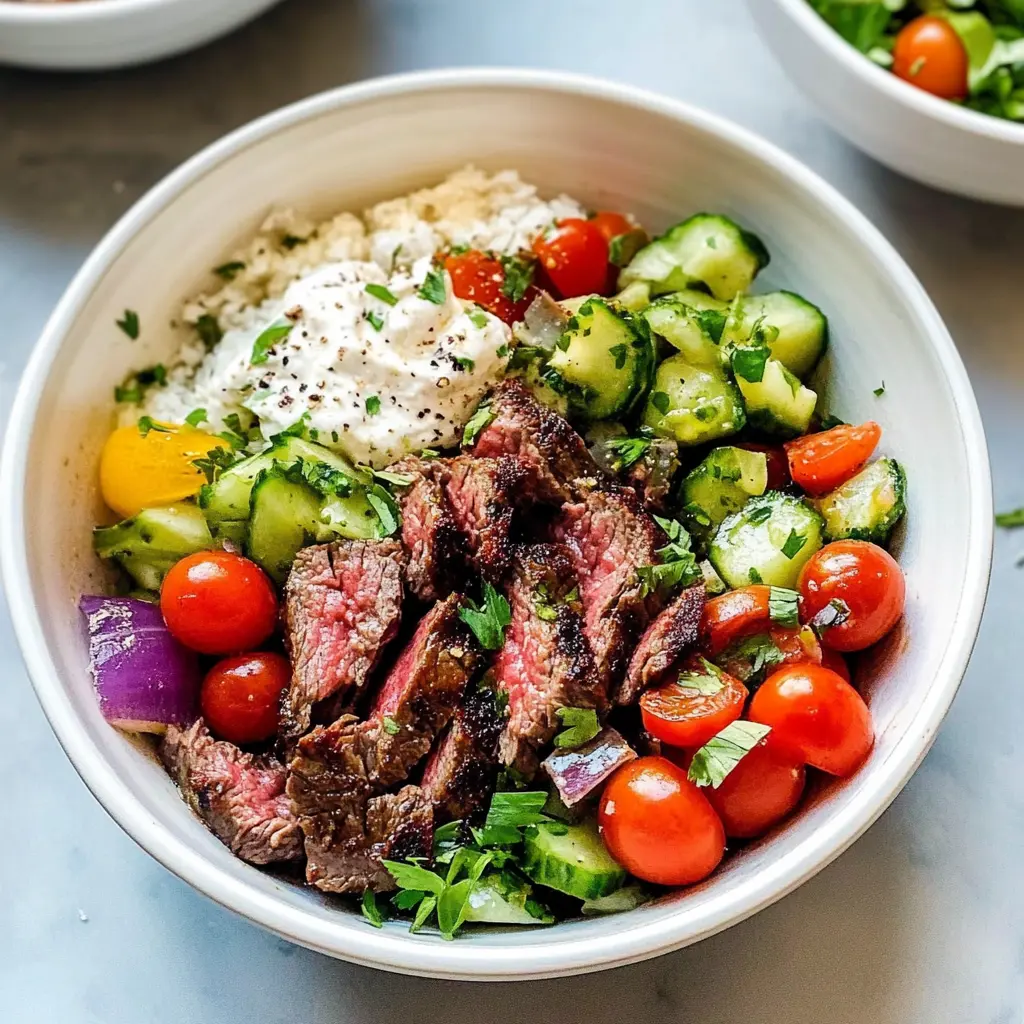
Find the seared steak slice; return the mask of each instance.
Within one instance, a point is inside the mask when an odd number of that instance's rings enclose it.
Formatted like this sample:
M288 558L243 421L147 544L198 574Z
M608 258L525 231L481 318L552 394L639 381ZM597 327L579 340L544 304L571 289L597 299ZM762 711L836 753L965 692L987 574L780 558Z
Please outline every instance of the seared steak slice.
M495 690L481 686L466 694L447 731L432 751L424 769L421 786L434 805L435 819L439 822L468 818L486 803L492 793L496 779L498 742L504 723L504 716L499 712Z
M556 711L562 707L601 708L605 694L584 633L583 609L570 553L558 545L543 544L519 547L516 554L508 590L511 618L502 650L497 654L493 668L496 687L508 693L508 717L499 745L499 760L530 776L538 766L538 750L552 739L559 727Z
M586 633L601 680L608 691L613 693L621 678L633 647L661 604L656 594L646 595L636 569L657 563L658 527L640 507L632 491L622 489L613 491L591 490L576 502L566 503L553 524L552 537L569 549L579 581L585 615Z
M495 418L478 434L472 453L479 457L497 458L502 455L515 455L524 465L529 475L529 487L533 497L543 501L564 502L573 496L573 483L580 478L600 479L602 474L588 452L583 440L565 419L533 398L525 387L516 380L507 379L498 387L491 399L491 408Z
M214 834L237 856L250 863L260 865L299 859L302 854L302 836L285 792L285 767L274 758L245 753L229 742L215 740L200 718L187 731L173 725L169 726L160 748L161 759L178 785L184 798Z
M465 538L470 565L491 582L497 582L508 569L512 556L509 533L516 505L523 496L528 474L519 460L511 456L502 456L496 459L461 456L450 461L447 468L445 491L456 523Z
M281 735L293 739L308 730L313 704L331 697L351 703L359 695L383 648L399 629L403 594L402 577L404 558L401 546L393 540L374 541L341 541L307 547L298 552L286 582L284 612L286 641L292 664L292 682L282 701Z
M705 601L705 592L703 582L684 589L668 608L664 610L648 628L634 651L625 676L612 695L616 704L629 704L636 700L645 689L661 682L669 671L698 641L701 619Z

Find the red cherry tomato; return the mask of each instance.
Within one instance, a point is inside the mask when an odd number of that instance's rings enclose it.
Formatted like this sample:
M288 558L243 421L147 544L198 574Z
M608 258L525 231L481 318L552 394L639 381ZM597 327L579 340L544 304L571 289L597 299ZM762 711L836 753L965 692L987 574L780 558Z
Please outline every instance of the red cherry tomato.
M833 671L841 677L848 683L852 682L851 674L845 658L838 652L830 648L821 646L819 648L821 655L820 663L825 667Z
M944 99L962 99L967 96L969 59L964 45L956 31L946 19L928 15L917 18L905 25L897 35L893 49L893 74L927 92Z
M751 838L761 835L792 812L798 803L805 787L806 773L803 763L795 758L770 733L745 754L717 788L708 787L703 791L722 821L727 836L731 838Z
M273 584L260 567L242 556L224 551L204 551L185 557L173 565L163 581L160 598L161 611L169 631L186 646L205 654L223 654L250 649L259 645L273 632L277 621L277 600Z
M795 664L780 669L768 677L755 694L749 709L750 720L771 726L781 748L799 754L805 763L831 774L844 777L850 774L866 759L873 745L873 728L869 710L857 691L836 673L819 665Z
M613 238L627 234L636 229L635 225L623 215L615 212L601 211L590 218L590 223L596 227L609 244Z
M684 770L663 757L642 757L620 768L605 787L599 807L599 828L608 850L619 863L638 878L656 884L675 886L692 884L710 875L724 855L725 835L722 824L704 794L688 779Z
M792 480L809 494L816 496L826 494L847 481L861 469L875 449L881 436L882 430L874 421L858 426L841 425L826 431L808 435L786 443L785 448Z
M828 544L813 555L802 569L798 582L804 621L810 621L833 601L841 601L847 613L845 620L822 629L822 642L832 649L843 652L859 651L877 642L893 628L903 614L905 599L905 579L896 560L879 546L864 541L844 540Z
M769 600L771 587L764 585L752 585L727 592L706 602L702 616L701 631L709 656L714 657L736 640L760 632L767 632L771 623Z
M740 716L749 694L742 682L724 672L715 673L695 660L687 663L678 680L645 692L640 699L642 721L647 732L664 743L680 747L700 747Z
M267 740L276 733L279 721L279 707L282 691L288 686L291 672L288 660L280 654L269 652L256 652L230 657L220 661L205 675L200 694L200 705L204 719L214 735L239 745Z
M478 250L471 250L464 253L448 255L444 260L444 266L452 280L453 292L458 298L476 303L509 325L521 320L538 291L532 285L527 288L520 300L514 301L504 294L505 271L500 261Z
M735 446L750 451L760 452L766 454L767 472L767 490L780 490L788 486L790 482L790 478L788 462L784 448L780 445L774 445L757 442L737 442Z
M533 248L547 276L563 299L603 292L607 280L609 252L608 242L600 230L593 222L577 218L562 219L550 233L540 236L533 242Z

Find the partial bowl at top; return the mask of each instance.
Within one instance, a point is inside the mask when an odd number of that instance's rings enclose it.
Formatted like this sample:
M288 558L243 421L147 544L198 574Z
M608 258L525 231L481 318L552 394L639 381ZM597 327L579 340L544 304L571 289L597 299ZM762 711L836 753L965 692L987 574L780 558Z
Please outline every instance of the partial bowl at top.
M55 3L36 0L0 0L0 63L50 70L96 70L140 64L181 53L220 37L262 13L281 0L91 0L64 0Z
M748 8L764 39L788 76L825 115L831 124L851 142L890 168L934 187L977 199L1012 205L1024 205L1024 125L980 113L932 95L896 77L849 44L804 0L748 0Z
M139 202L100 244L60 301L29 364L13 411L4 453L0 545L10 608L34 685L61 744L94 794L129 834L164 865L210 897L283 936L334 956L392 970L450 978L507 980L572 974L629 963L697 941L763 908L813 875L854 841L893 799L926 752L964 674L981 616L991 556L991 498L987 454L976 403L959 357L937 313L909 269L873 227L823 181L763 140L699 110L620 85L550 73L454 70L383 79L316 96L243 128L192 159ZM859 672L876 722L877 744L858 774L819 793L786 827L738 852L707 882L612 918L569 921L547 929L478 931L452 942L396 924L373 930L356 913L237 860L190 812L159 765L102 719L92 692L76 600L101 586L89 530L101 513L95 463L112 421L112 389L129 371L172 355L172 333L149 329L133 343L113 326L128 307L150 325L166 324L206 275L276 207L290 206L318 218L427 185L471 161L490 170L514 168L549 195L566 191L593 208L631 211L643 224L662 229L690 212L712 208L734 217L765 240L774 256L761 287L789 286L818 300L832 320L828 407L851 420L877 419L910 475L909 512L899 555L909 587L903 642L890 643Z

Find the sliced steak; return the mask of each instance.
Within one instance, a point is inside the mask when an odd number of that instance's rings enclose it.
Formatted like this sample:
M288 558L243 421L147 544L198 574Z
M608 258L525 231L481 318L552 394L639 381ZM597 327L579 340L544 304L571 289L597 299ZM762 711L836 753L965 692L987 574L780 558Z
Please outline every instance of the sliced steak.
M659 532L655 522L642 510L632 490L615 490L591 490L578 501L564 504L552 527L552 537L568 547L578 577L585 615L586 633L600 677L608 692L616 692L633 648L660 606L657 594L646 595L637 571L639 567L656 563Z
M516 456L527 470L530 494L539 500L562 503L574 495L574 482L581 478L600 479L602 474L588 452L584 441L564 418L537 401L520 382L509 378L498 387L491 399L491 408L495 418L478 434L472 453L479 457L497 458L503 455Z
M495 690L481 686L467 693L448 729L432 751L424 769L421 786L433 803L435 818L439 823L459 819L467 819L486 804L494 788L498 763L498 744L504 724L504 715L499 711Z
M684 589L668 608L664 610L648 628L634 651L625 675L612 696L615 703L629 704L636 700L645 689L661 682L669 671L698 641L702 614L705 602L705 590L702 582Z
M286 641L292 664L292 682L282 701L281 736L294 739L308 729L313 705L330 697L351 704L360 693L386 644L395 636L400 623L403 592L402 578L404 555L400 544L390 540L374 541L341 541L307 547L298 552L286 582L284 612Z
M575 571L568 551L558 545L542 544L518 548L507 593L512 613L503 648L496 657L493 667L496 687L508 693L508 718L498 747L501 762L531 776L538 766L538 750L551 740L560 726L556 713L562 707L601 708L605 694L584 633L584 620Z
M461 456L449 461L445 482L445 492L456 523L464 537L470 566L491 582L497 583L508 569L513 556L509 533L516 506L525 493L528 474L522 463L517 458L505 455L496 459Z
M214 834L237 856L250 863L260 865L299 859L302 855L302 835L285 793L285 767L272 757L247 754L229 742L215 740L200 718L187 731L170 725L160 747L161 759L178 785L184 798Z

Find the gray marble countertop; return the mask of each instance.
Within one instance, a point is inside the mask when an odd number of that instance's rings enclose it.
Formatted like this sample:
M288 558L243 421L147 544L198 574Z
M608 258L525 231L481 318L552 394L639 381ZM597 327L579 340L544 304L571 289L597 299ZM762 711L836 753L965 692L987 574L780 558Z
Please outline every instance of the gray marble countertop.
M9 815L0 855L0 1020L16 1024L261 1024L462 1021L751 1021L784 1024L1009 1024L1024 1021L1024 893L1019 866L1024 842L1024 706L1019 683L1017 604L1024 595L1024 535L1001 534L997 540L991 597L971 669L931 754L890 810L847 854L796 893L742 925L682 952L606 974L512 989L395 977L329 960L272 937L198 895L135 847L86 791L50 733L20 663L6 612L0 607L0 660L4 667L0 720L0 767ZM92 245L125 209L163 174L222 133L270 109L337 84L392 71L447 65L492 64L563 68L616 77L706 106L768 136L831 180L878 224L919 274L956 337L978 395L992 451L997 507L1024 505L1021 439L1024 435L1024 215L942 195L892 175L844 144L789 85L755 35L739 0L522 0L290 0L248 28L201 51L147 68L103 75L48 75L0 70L0 414L5 419L21 368L51 307Z

